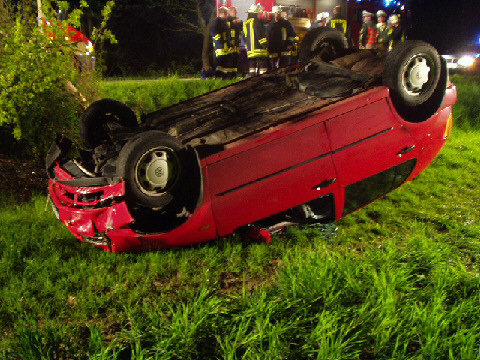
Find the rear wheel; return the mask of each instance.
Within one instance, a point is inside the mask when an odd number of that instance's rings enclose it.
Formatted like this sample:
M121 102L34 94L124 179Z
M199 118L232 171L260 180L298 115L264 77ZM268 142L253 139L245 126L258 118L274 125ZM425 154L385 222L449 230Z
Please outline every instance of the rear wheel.
M341 31L325 27L319 27L309 31L304 38L300 46L299 53L299 59L303 65L309 62L311 58L319 56L323 61L330 61L338 57L348 46L347 40Z
M91 104L84 113L81 118L79 130L80 138L83 143L87 148L92 149L110 140L109 131L109 125L119 125L128 128L134 128L138 126L137 118L134 112L125 104L116 100L110 99L102 99Z
M437 109L441 106L445 92L448 75L445 64L434 47L427 43L422 41L406 41L398 45L388 54L385 65L385 69L382 75L383 84L389 87L391 91L391 97L396 109L402 117L410 121L422 121L434 114Z

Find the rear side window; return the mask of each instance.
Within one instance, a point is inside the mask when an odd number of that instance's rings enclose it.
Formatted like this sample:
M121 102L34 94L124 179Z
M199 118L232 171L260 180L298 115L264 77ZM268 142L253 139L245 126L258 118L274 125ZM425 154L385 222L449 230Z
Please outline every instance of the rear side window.
M415 167L416 159L410 159L410 160L367 178L350 185L345 188L345 205L343 214L344 216L364 206L390 192L401 185L408 177L412 172Z

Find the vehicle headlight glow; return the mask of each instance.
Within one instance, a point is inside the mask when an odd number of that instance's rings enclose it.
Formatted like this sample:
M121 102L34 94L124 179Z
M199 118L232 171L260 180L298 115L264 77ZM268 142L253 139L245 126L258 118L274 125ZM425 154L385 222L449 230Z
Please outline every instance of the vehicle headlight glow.
M461 66L468 67L473 65L475 61L475 58L472 56L463 56L458 60L458 64Z

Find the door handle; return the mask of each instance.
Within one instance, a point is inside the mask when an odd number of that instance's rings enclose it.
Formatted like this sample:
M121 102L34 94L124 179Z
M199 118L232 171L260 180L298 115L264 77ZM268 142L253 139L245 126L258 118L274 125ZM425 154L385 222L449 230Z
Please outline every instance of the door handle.
M399 156L401 156L413 150L413 149L417 146L413 145L409 147L406 147L396 154Z
M324 181L317 185L311 188L317 190L321 190L321 189L329 186L335 183L337 179L336 178L332 178Z

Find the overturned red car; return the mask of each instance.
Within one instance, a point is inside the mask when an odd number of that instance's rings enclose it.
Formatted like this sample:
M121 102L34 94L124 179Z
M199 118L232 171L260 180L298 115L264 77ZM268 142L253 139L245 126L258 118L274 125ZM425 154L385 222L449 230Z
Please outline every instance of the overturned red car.
M271 233L290 224L315 224L335 221L372 202L419 175L433 160L449 136L452 125L452 106L456 100L456 89L449 81L445 63L431 45L420 41L406 41L387 55L368 50L348 50L331 30L327 30L310 50L311 58L307 63L297 67L276 70L146 115L138 122L136 116L125 104L109 99L100 100L89 107L82 118L80 133L84 148L76 160L68 157L72 143L64 137L58 137L46 160L51 200L57 216L77 238L112 252L135 252L187 245L203 242L239 231L268 240Z

